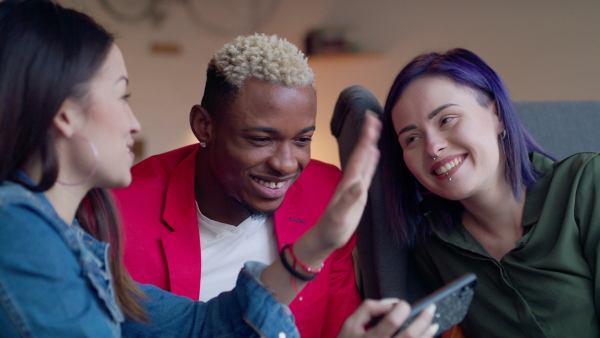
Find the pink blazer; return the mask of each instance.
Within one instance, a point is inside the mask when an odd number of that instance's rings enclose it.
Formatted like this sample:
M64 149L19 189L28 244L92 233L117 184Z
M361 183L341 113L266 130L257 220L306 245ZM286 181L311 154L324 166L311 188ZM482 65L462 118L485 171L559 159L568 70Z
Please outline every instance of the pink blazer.
M125 264L133 279L141 283L154 285L177 294L197 300L199 295L201 266L199 232L196 211L194 189L194 174L199 145L195 144L148 158L132 168L133 182L128 188L113 190L124 220L125 236ZM348 244L331 255L318 277L307 285L290 305L302 337L336 337L346 317L354 311L361 301L357 289L353 262L351 254L355 244L354 236ZM312 159L298 179L289 189L281 206L275 213L274 222L279 249L286 244L295 242L304 232L314 225L323 212L341 177L341 172L334 166L317 161Z

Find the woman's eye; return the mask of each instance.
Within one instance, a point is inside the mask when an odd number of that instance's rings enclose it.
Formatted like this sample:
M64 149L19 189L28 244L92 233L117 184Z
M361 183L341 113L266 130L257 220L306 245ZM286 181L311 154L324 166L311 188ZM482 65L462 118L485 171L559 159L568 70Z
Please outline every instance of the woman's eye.
M415 141L417 138L417 136L408 136L405 140L405 144L408 145Z
M123 100L128 101L131 96L131 93L128 93L122 96L122 98Z
M441 122L441 125L447 124L448 123L454 119L456 117L447 116L449 117L446 117L442 118L440 124Z

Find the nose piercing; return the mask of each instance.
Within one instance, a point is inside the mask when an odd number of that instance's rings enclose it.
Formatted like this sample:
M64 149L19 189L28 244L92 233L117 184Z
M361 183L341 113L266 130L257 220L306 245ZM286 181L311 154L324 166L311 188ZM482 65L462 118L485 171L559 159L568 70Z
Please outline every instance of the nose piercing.
M439 157L439 153L434 156L432 156L432 158L434 161Z

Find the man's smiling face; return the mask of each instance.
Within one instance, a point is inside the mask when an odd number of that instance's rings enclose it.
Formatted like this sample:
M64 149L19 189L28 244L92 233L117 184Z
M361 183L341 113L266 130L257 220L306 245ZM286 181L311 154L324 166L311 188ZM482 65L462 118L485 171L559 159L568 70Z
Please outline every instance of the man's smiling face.
M291 185L299 176L310 159L310 142L315 129L316 109L316 95L314 89L310 86L295 88L288 88L256 80L248 80L240 89L236 99L220 117L215 124L210 142L213 147L209 157L209 167L221 186L223 193L241 203L251 215L258 216L272 213L280 206L287 191Z

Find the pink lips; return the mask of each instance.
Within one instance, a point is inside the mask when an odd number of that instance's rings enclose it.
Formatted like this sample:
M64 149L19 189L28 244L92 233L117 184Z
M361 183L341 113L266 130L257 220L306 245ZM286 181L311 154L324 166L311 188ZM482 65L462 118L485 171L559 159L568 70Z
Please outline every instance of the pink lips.
M127 144L127 149L130 151L128 151L130 156L133 162L134 158L135 160L135 155L133 151L133 148L134 142L131 142Z
M466 154L460 154L458 155L454 155L446 157L434 163L430 169L433 176L440 180L444 180L452 176L462 165L464 161L467 156ZM442 174L438 175L435 171L443 166L453 161L458 158L462 160L456 165L448 171Z

